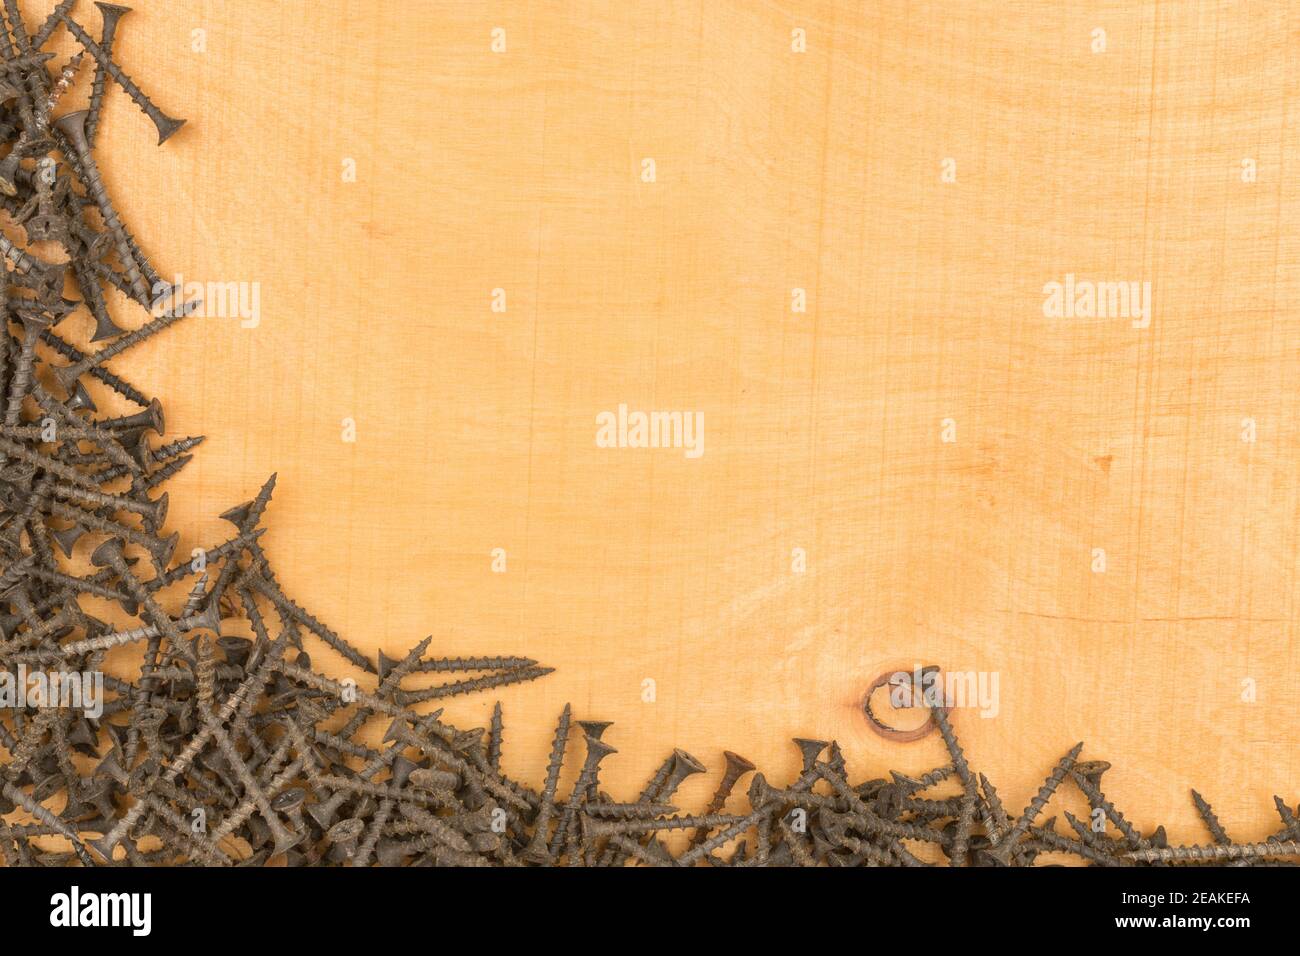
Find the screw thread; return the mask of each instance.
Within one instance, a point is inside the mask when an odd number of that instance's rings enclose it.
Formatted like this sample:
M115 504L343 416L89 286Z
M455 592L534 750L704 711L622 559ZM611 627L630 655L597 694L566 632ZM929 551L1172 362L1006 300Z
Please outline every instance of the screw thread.
M146 491L154 489L177 474L194 459L192 455L184 455L169 461L142 482L141 488Z
M124 380L100 366L95 366L88 369L90 374L122 397L142 407L149 405L149 399ZM88 358L85 354L47 328L41 334L41 340L72 363L77 364Z
M155 124L158 129L161 143L170 135L169 128L173 131L185 120L173 120L168 117L158 108L132 79L76 21L66 15L62 15L62 20L76 39L91 55L105 72L117 82L127 94Z
M32 39L32 48L38 50L43 47L59 24L63 16L68 13L75 4L76 0L61 0L48 16Z
M952 765L963 787L967 786L971 777L969 767L959 743L953 731L945 708L941 707L930 708L930 713L939 731L952 760Z
M537 660L521 657L499 656L501 657L459 657L439 658L421 661L414 670L421 672L446 672L515 669L527 668L537 664Z
M1228 844L1232 842L1214 812L1211 805L1193 788L1191 792L1192 798L1198 812L1206 826L1212 838L1216 844Z
M1081 741L1064 756L1039 790L1026 809L1012 827L1007 840L1003 845L1009 849L1015 845L1032 824L1073 766L1084 745Z
M464 695L488 689L532 681L553 672L555 668L543 667L530 667L482 677L464 680L417 691L404 692L399 695L400 702L407 706L432 700Z
M108 75L97 62L90 95L86 125L87 141L93 145L100 120L103 100L107 85ZM111 8L107 10L101 7L103 18L100 45L106 55L111 57L118 23L120 19L126 12L124 8Z
M84 52L80 52L72 56L61 72L59 78L45 101L43 111L47 115L51 112L73 84L84 58Z
M1300 841L1280 841L1275 843L1268 842L1247 844L1184 846L1164 848L1150 848L1135 850L1125 854L1126 858L1141 862L1203 862L1225 860L1252 859L1281 856L1300 856Z
M503 733L503 716L501 703L497 701L494 705L489 728L488 747L486 758L489 765L494 769L499 768L502 753Z
M1132 848L1143 848L1146 842L1125 818L1123 814L1115 808L1112 802L1106 799L1098 787L1087 778L1074 772L1071 777L1093 806L1102 810L1105 815L1120 832Z
M295 618L353 664L370 673L375 671L374 665L355 648L290 599L263 577L247 574L246 579L267 597L276 607Z
M46 826L51 828L70 843L78 859L87 867L96 866L93 859L77 834L69 825L60 820L50 811L11 783L5 782L3 789L4 795L12 802L20 805Z

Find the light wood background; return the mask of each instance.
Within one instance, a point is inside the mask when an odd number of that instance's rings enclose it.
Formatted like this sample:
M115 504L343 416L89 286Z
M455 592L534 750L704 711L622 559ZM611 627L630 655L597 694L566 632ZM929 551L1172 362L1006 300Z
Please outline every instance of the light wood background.
M124 217L167 275L261 284L261 325L197 318L142 349L118 369L165 400L170 433L210 436L170 495L184 551L229 536L218 515L279 473L265 544L291 594L364 649L396 655L429 633L438 654L523 654L559 670L542 681L504 691L507 769L539 782L555 719L568 701L578 717L613 719L607 789L630 797L674 745L719 768L724 747L744 753L779 781L798 764L792 735L838 738L860 779L942 763L940 740L891 744L870 734L857 707L866 682L891 665L998 673L999 715L954 714L970 758L1020 808L1071 744L1115 763L1106 790L1145 831L1164 821L1175 839L1204 841L1187 790L1201 788L1236 838L1260 837L1277 827L1271 794L1298 801L1296 644L1300 305L1300 8L1281 2L649 2L205 2L139 3L118 32L122 62L187 128L159 150L149 123L115 90L104 124L100 159ZM596 448L595 415L618 407L703 411L706 454ZM1044 319L1043 284L1066 276L1153 283L1154 321ZM492 693L447 706L460 726L486 726ZM717 777L688 783L682 803L704 799ZM341 660L314 644L315 662L343 674ZM807 314L790 313L794 287L807 289ZM491 573L492 549L507 549L507 573ZM791 573L792 549L806 549L807 573ZM507 312L490 311L494 288L506 289ZM791 52L793 29L806 30L807 53ZM1242 419L1257 421L1257 441L1242 442ZM943 159L955 159L957 182L941 182ZM657 182L640 181L645 157L656 161ZM956 421L957 442L939 440L945 418ZM1257 162L1257 181L1242 182L1242 159Z

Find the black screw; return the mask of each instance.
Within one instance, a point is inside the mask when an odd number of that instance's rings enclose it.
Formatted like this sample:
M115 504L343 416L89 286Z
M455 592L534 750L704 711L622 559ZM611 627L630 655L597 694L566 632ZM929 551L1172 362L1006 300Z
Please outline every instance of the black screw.
M88 110L89 114L86 124L87 141L93 146L98 127L107 77L107 73L97 61ZM116 31L121 18L130 11L129 7L96 1L96 6L100 10L103 22L102 27L100 45L106 56L111 57Z
M76 39L95 60L101 69L117 82L151 120L157 128L159 135L159 146L183 126L186 120L170 118L154 105L138 86L86 32L76 21L65 15L61 15L62 20Z
M83 110L65 115L54 124L71 145L81 165L86 185L99 208L105 223L114 239L118 254L127 275L131 290L137 301L146 304L152 302L152 294L146 284L135 257L125 239L124 228L120 219L107 194L100 171L90 149L85 130L85 122L89 112Z

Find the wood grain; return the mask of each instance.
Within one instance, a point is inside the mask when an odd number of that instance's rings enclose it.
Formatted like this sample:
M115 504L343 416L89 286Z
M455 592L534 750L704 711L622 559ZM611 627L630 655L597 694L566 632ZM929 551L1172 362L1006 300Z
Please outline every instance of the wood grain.
M999 675L998 716L958 710L953 720L970 756L1017 808L1074 742L1115 764L1106 789L1144 830L1164 821L1174 839L1203 841L1187 791L1199 787L1237 839L1261 838L1277 826L1270 794L1298 799L1296 607L1300 184L1296 176L1299 9L1282 3L664 2L191 2L139 6L118 32L122 61L187 127L163 148L121 91L111 93L99 150L113 196L160 268L199 281L260 283L261 324L199 318L143 348L119 369L167 402L169 431L210 437L170 495L183 550L227 537L218 515L279 473L265 544L289 592L364 649L396 655L431 632L437 654L521 653L559 669L541 682L504 691L507 769L537 782L559 709L613 721L606 787L631 796L673 745L720 767L724 747L746 754L777 780L796 767L795 734L839 739L860 777L942 763L939 738L897 745L871 735L858 708L865 684L886 668L924 663ZM702 411L706 453L596 447L596 415L618 408ZM1044 317L1044 284L1066 277L1152 283L1153 321ZM461 726L486 726L491 695L448 705ZM713 780L689 782L682 803L704 798ZM345 672L328 649L312 647L316 663ZM793 288L806 289L807 313L791 313ZM507 573L492 573L492 549L506 549ZM806 30L807 52L791 52L793 29ZM506 52L491 52L493 28L505 29Z

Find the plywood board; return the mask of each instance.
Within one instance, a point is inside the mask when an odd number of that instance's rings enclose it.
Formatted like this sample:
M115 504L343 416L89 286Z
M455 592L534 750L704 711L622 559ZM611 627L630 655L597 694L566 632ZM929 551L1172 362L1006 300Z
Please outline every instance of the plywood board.
M396 655L429 633L439 654L521 653L558 669L540 682L504 691L507 769L538 782L559 709L612 720L606 788L629 797L674 745L720 767L724 747L746 754L779 781L798 765L792 735L837 738L861 777L942 763L939 738L897 745L870 734L858 705L866 683L885 668L923 663L998 677L997 716L958 709L953 721L971 757L1018 807L1072 743L1114 763L1107 791L1145 829L1165 821L1174 839L1203 840L1186 791L1197 785L1239 840L1274 830L1272 792L1297 800L1296 583L1300 202L1296 169L1300 10L1282 3L668 2L213 3L191 0L134 12L118 34L123 60L187 128L158 150L148 123L120 93L110 99L101 148L111 192L164 272L259 289L260 319L199 318L142 348L120 369L166 400L171 433L210 436L170 495L184 550L228 536L216 515L280 475L264 543L287 590L362 648ZM703 413L704 450L598 448L597 415L619 408ZM1049 317L1047 283L1150 282L1149 316ZM493 694L448 705L461 726L485 726ZM688 783L682 803L705 796L714 781ZM340 660L314 647L315 662L344 674Z

